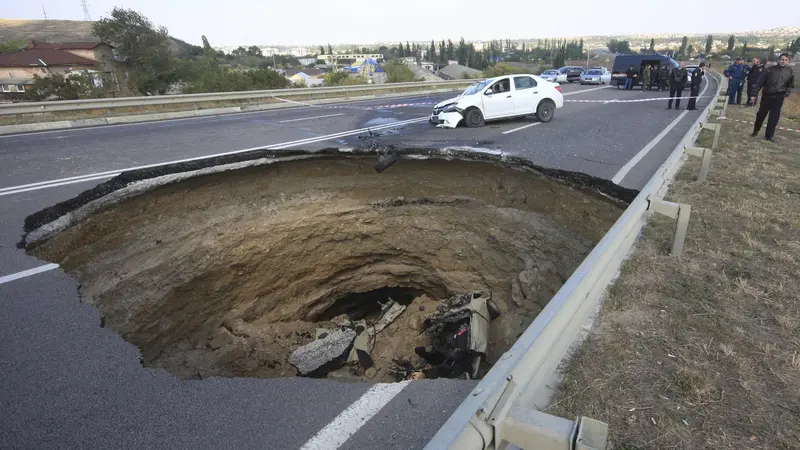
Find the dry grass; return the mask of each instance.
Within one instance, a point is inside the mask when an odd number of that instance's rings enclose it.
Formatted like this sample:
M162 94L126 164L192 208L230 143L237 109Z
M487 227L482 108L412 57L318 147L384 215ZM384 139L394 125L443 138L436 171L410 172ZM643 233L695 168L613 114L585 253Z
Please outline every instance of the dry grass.
M695 449L747 448L776 449L800 448L800 178L800 133L778 132L782 142L778 145L749 137L750 125L726 122L707 183L694 183L699 161L689 159L671 189L670 200L692 204L693 210L686 247L681 259L667 255L675 222L654 215L630 260L625 263L619 280L610 288L594 331L567 367L565 377L553 402L553 412L564 417L583 415L609 422L611 448L639 449L660 448ZM755 111L751 109L728 107L728 117L745 121ZM796 97L783 114L788 117L797 106Z

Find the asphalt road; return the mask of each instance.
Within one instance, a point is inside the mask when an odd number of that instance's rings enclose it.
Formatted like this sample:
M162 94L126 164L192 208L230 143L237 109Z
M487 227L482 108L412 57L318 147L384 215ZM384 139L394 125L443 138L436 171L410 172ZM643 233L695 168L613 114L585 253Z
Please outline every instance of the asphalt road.
M5 448L91 447L98 448L299 448L366 393L371 386L305 379L208 379L200 381L179 381L165 371L141 368L137 349L107 328L101 328L98 311L80 303L75 282L58 269L0 285L0 440ZM350 147L379 144L403 147L473 147L524 156L543 166L572 170L610 179L682 113L666 110L666 101L611 103L605 101L665 97L660 93L565 85L566 100L597 100L595 104L569 101L550 123L537 125L534 119L496 122L479 129L438 130L424 121L369 133L358 130L428 116L432 105L448 96L424 96L343 104L336 107L314 107L95 128L0 136L0 277L45 264L16 249L25 216L70 197L105 180L66 182L57 186L42 185L20 193L19 186L201 156L305 140L301 148ZM421 448L472 388L471 382L430 380L410 383L352 435L341 448ZM694 111L679 121L619 181L626 187L641 188L685 133L699 113Z

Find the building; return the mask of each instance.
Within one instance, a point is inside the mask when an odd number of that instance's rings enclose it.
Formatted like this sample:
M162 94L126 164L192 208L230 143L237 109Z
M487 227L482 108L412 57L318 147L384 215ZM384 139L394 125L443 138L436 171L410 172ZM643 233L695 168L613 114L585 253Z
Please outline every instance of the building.
M449 64L449 65L442 67L437 74L438 76L447 80L467 79L478 78L482 77L482 71L457 64Z
M324 72L318 69L310 68L304 68L306 69L298 70L288 69L284 71L284 76L290 81L295 84L310 87L320 85L322 85L324 80Z
M13 100L22 98L28 87L33 84L35 75L46 77L52 74L58 74L64 76L79 72L100 73L113 81L114 87L118 87L116 68L112 46L98 42L44 43L31 42L22 51L0 55L0 98Z
M345 61L353 61L369 59L375 60L379 62L384 60L384 54L335 54L333 55L318 55L316 59L323 60L327 63L325 64L334 65L341 64Z

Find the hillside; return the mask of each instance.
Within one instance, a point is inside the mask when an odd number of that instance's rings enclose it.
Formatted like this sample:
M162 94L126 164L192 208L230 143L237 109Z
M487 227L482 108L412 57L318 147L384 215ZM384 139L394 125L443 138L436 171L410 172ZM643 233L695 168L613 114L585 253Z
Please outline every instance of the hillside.
M97 39L92 34L91 28L94 22L88 21L53 20L39 20L5 19L0 18L0 42L4 41L21 40L25 41L30 39L51 42L89 41ZM170 46L173 53L179 55L187 52L191 45L181 40L170 37Z

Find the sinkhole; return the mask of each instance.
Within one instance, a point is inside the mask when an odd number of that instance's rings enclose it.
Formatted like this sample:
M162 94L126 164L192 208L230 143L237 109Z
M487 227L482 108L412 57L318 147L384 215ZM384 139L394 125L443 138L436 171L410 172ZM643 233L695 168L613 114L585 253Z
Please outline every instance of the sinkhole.
M82 300L97 307L105 325L139 348L144 366L164 369L186 380L213 376L273 378L299 375L289 358L293 352L327 336L347 323L377 324L391 303L404 310L369 341L370 369L348 362L320 376L339 380L396 381L391 368L401 361L417 368L425 363L414 350L431 342L424 322L450 297L478 290L488 293L500 313L489 325L483 368L487 369L513 344L625 208L622 202L565 180L557 181L529 168L496 162L435 159L403 159L382 173L375 173L375 156L337 155L286 161L203 175L147 189L107 204L44 238L27 243L28 252L42 259L60 264L79 283Z

